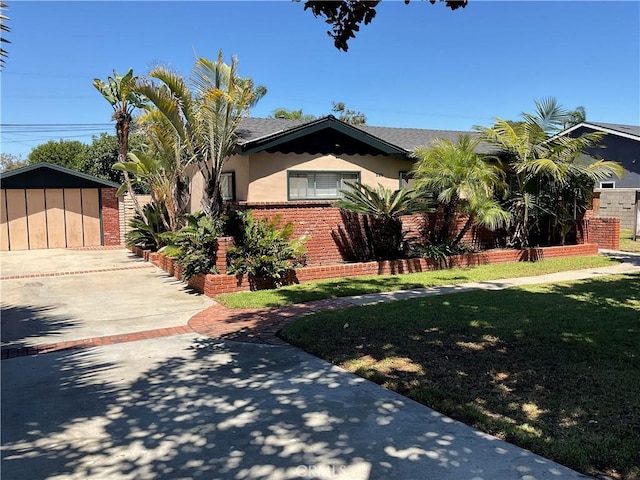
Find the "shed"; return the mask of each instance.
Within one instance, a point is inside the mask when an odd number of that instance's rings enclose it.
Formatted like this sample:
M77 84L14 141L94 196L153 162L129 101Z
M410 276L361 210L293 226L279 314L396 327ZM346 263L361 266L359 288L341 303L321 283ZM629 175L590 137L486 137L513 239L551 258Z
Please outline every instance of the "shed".
M118 199L116 192L119 184L56 165L43 162L0 174L0 251L116 245L120 245L120 235Z

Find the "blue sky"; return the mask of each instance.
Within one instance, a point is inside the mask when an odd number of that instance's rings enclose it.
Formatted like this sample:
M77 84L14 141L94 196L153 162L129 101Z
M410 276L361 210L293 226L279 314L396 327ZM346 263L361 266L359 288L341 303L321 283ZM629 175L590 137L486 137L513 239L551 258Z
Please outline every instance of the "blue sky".
M92 86L93 77L106 78L114 69L122 73L131 67L141 76L160 63L188 75L196 54L214 59L221 48L227 58L235 54L240 62L240 73L267 87L268 92L251 114L263 118L280 106L318 115L328 114L333 100L345 102L348 107L366 113L370 125L458 130L467 130L478 124L489 125L494 117L516 119L520 112L533 110L533 100L553 95L566 107L584 106L591 121L640 125L640 1L539 2L470 0L468 8L451 11L442 4L433 6L425 1L383 1L373 22L352 39L347 53L336 50L326 32L328 25L303 9L303 4L288 1L196 2L9 2L9 57L1 74L2 124L100 124L80 129L73 127L20 128L2 127L2 151L26 156L34 146L52 139L69 138L90 142L92 133L110 129L111 108Z

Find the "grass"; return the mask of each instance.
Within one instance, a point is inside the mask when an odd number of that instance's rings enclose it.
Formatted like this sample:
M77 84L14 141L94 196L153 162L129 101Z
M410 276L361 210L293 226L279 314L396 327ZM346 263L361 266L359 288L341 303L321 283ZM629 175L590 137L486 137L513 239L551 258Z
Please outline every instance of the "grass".
M381 304L319 314L302 318L280 332L286 340L318 356L468 424L590 475L608 475L614 478L640 479L640 274L605 277L578 282L529 286L497 292L480 291Z
M458 268L398 275L380 275L324 280L270 290L224 294L217 296L216 300L229 308L255 308L281 306L323 299L436 286L547 274L557 272L615 265L616 261L602 256L584 256L578 257L552 259L535 262L526 262L486 265L468 268Z
M620 250L628 252L640 253L640 237L637 241L633 241L633 231L630 229L621 229L620 236Z

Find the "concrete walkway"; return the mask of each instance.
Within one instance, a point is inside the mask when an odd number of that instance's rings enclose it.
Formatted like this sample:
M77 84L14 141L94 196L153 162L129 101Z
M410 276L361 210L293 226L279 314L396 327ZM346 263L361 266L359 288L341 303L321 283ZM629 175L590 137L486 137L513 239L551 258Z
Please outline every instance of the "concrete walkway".
M173 479L177 478L228 479L263 479L315 478L334 479L515 479L586 478L569 469L473 429L287 345L258 345L244 342L279 343L274 332L297 317L319 311L414 296L450 293L475 288L498 289L514 285L578 279L610 274L640 271L640 256L630 256L624 265L525 279L507 280L315 302L276 309L229 311L216 304L191 317L187 326L169 309L152 320L176 327L160 329L112 335L112 341L102 343L106 337L94 337L49 344L48 355L37 355L39 345L3 348L3 357L22 356L1 361L2 377L2 475L14 479ZM72 274L63 278L77 281L76 294L94 273ZM149 291L164 285L166 278L160 275L144 278ZM125 277L150 270L125 268L117 273ZM174 282L163 287L179 291L182 287ZM3 301L7 283L19 280L4 280Z

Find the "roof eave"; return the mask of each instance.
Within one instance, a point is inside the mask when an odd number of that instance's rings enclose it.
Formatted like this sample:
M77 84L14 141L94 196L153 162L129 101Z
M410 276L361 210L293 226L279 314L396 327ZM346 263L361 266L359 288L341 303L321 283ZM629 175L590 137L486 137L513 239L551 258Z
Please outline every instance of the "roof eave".
M101 184L105 187L115 188L119 188L121 184L107 180L63 167L62 166L46 162L40 162L36 164L30 165L6 172L0 172L0 179L10 178L14 176L42 168L48 168L86 180Z

